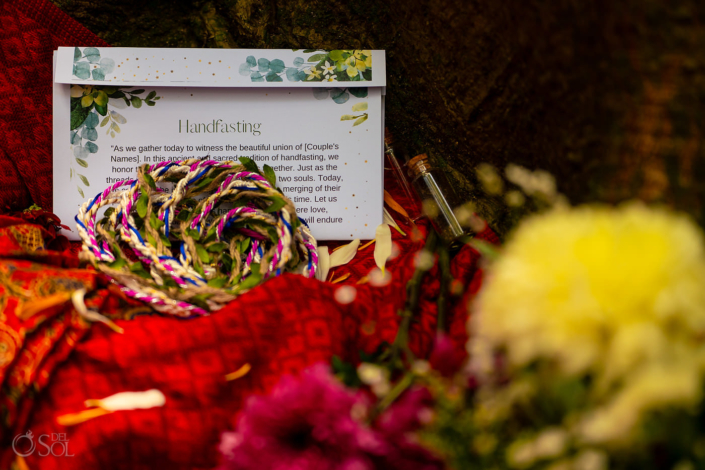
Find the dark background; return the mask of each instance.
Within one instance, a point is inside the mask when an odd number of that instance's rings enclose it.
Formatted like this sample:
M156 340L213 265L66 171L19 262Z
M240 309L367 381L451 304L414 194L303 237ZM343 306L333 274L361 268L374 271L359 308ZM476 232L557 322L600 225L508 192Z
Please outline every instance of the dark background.
M632 198L664 204L690 213L701 225L705 222L703 199L705 160L703 153L703 106L705 102L705 2L656 0L593 1L483 0L474 1L442 0L212 0L208 1L126 0L106 2L82 0L53 0L55 4L112 45L138 47L176 47L386 49L388 77L387 124L397 139L406 143L412 155L425 152L440 160L468 198L476 201L492 224L505 234L517 218L499 200L482 194L475 185L473 168L485 161L502 170L508 161L555 174L560 190L575 204L592 201L613 203Z

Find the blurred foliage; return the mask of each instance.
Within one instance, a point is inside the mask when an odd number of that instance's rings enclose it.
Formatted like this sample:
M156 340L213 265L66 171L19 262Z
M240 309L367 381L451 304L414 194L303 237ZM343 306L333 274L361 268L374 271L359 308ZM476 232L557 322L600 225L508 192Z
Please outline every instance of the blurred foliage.
M425 152L436 158L495 228L504 234L516 222L516 211L508 211L502 200L479 190L472 171L475 164L486 161L501 170L510 162L532 169L544 169L556 175L559 190L575 203L598 200L613 202L635 197L685 210L704 223L705 158L702 142L705 102L705 29L699 27L705 19L705 4L694 0L598 0L594 2L519 0L500 2L485 0L355 0L335 2L319 0L181 0L123 0L119 2L96 2L88 0L53 0L58 6L114 46L358 49L386 49L388 65L387 124L398 140L406 142L412 154Z

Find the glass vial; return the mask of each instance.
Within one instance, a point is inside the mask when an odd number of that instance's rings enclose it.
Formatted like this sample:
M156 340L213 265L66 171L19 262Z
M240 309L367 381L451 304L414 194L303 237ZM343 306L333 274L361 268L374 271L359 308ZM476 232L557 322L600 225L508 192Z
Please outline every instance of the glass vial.
M413 186L423 203L424 211L429 217L434 228L446 242L451 243L465 233L454 213L454 209L460 206L463 202L458 196L443 172L432 166L426 154L420 154L409 161L407 165Z
M385 169L390 169L393 173L397 182L410 203L411 207L407 207L409 215L414 222L423 217L420 207L420 202L417 196L412 190L404 171L401 165L405 165L408 160L408 158L403 149L399 144L395 144L393 137L389 129L385 128L384 136L385 158L386 162ZM400 165L400 158L403 162Z

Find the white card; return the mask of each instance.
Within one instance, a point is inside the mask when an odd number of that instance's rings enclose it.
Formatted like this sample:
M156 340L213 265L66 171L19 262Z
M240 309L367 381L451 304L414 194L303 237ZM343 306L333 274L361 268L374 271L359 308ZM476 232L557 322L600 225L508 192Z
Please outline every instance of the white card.
M278 187L296 204L298 215L308 223L318 240L373 239L376 226L382 222L383 190L383 115L384 51L318 51L306 53L288 50L210 50L91 48L60 48L56 56L54 96L54 212L64 221L72 220L81 204L119 179L134 178L139 164L204 157L224 161L247 157L275 169ZM225 84L215 80L229 75L233 81ZM339 82L324 83L325 78L342 78Z

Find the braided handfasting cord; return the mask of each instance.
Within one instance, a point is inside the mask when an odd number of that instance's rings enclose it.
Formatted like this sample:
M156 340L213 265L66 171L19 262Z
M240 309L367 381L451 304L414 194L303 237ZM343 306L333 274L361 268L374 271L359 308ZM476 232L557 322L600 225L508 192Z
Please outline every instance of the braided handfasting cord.
M157 311L182 316L204 315L221 308L228 302L267 279L287 271L314 278L318 265L317 243L305 222L297 217L293 203L274 187L275 179L272 170L266 167L264 177L251 159L242 158L241 163L195 159L146 165L139 168L137 178L116 182L81 206L76 219L79 234L83 241L81 257L123 286L122 291L129 296L150 303ZM173 189L169 191L163 183L173 183ZM97 214L108 206L100 221Z

